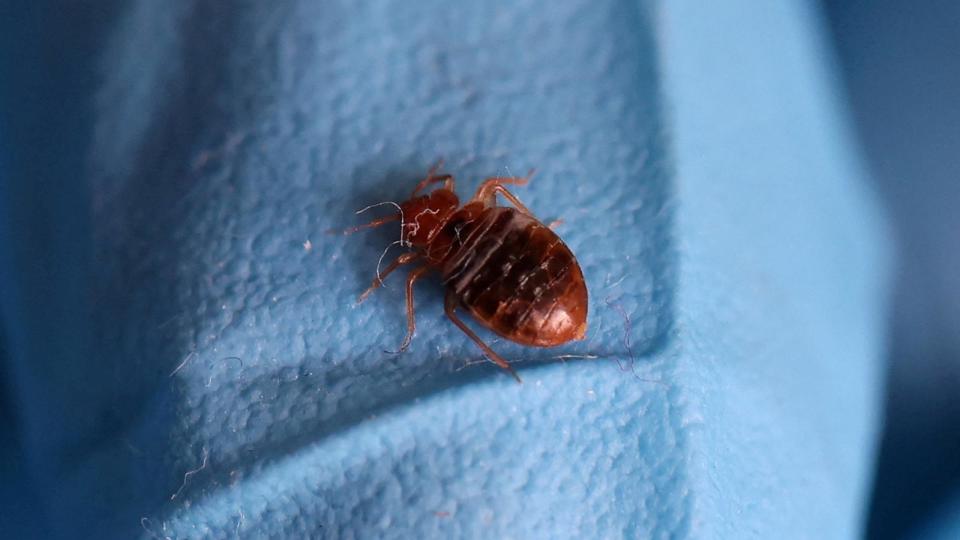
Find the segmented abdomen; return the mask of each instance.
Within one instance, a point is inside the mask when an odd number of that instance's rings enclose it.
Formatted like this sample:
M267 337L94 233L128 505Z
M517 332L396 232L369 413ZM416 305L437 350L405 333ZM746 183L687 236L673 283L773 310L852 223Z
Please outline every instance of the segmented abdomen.
M442 272L445 285L460 299L460 303L482 324L505 338L525 345L552 346L583 337L586 329L587 292L580 267L571 252L555 233L534 218L509 207L492 207L484 210L470 220L452 220L456 240L446 257Z

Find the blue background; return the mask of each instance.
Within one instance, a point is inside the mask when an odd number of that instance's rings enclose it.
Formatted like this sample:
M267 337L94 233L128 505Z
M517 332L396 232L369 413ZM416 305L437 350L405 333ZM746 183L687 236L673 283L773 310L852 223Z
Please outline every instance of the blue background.
M865 525L881 425L892 243L858 154L828 32L857 13L833 9L830 27L815 4L735 2L711 8L695 2L490 2L292 2L235 4L143 1L95 8L12 2L1 8L0 224L0 307L4 426L0 528L14 536L178 537L266 535L544 537L852 537ZM361 307L353 305L394 233L387 229L347 238L324 232L357 223L352 211L375 202L401 199L435 159L443 156L466 197L484 176L539 168L534 183L516 192L545 221L563 217L559 232L578 255L592 293L588 341L557 351L533 351L495 342L526 380L521 387L492 367L443 317L436 282L418 287L418 333L409 354L389 356L404 332L399 276ZM947 505L930 529L948 532L952 514ZM596 360L558 361L556 353L600 355ZM856 68L846 68L848 87L856 98ZM865 56L850 45L843 66ZM893 209L894 223L918 209Z

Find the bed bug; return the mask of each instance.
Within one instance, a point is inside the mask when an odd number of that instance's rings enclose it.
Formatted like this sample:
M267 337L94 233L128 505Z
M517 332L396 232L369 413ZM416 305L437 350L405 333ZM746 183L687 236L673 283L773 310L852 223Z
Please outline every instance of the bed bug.
M438 173L441 164L437 163L414 189L409 199L399 204L397 213L348 230L347 233L399 221L401 225L401 244L410 249L377 274L372 284L359 298L360 303L382 285L385 278L399 267L416 263L421 265L410 272L406 281L407 332L399 351L407 350L415 332L414 283L429 271L439 272L445 289L445 311L450 320L474 342L491 361L521 381L509 362L494 351L459 318L456 309L461 307L483 326L504 338L526 346L551 347L584 338L587 327L588 293L581 269L574 255L553 230L539 221L505 186L527 184L534 171L523 177L492 177L485 180L472 198L462 207L456 194L454 176ZM513 207L497 205L497 194L510 202ZM432 184L443 184L428 193L424 193Z

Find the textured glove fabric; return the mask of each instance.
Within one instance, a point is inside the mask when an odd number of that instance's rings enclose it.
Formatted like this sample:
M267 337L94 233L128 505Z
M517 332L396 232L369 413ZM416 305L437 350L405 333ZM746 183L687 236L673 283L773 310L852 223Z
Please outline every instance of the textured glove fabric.
M27 318L17 318L39 288L22 249L10 257L8 279L22 290L4 301L10 388L31 477L53 535L94 537L571 538L851 538L860 530L876 435L887 251L882 222L864 184L824 49L819 20L804 2L763 3L515 2L300 1L240 4L139 0L118 8L98 52L82 173L88 193L48 193L62 205L90 205L76 230L58 229L62 244L83 233L77 269L60 272L72 315L88 314L69 328L53 328L36 310L59 299L45 295ZM416 285L417 333L409 352L393 355L405 332L403 276L395 275L361 306L354 303L378 268L401 253L396 226L345 237L329 233L391 212L389 203L355 216L367 204L402 201L439 156L466 200L485 176L538 174L515 194L545 222L563 218L557 230L581 262L591 295L587 340L554 350L529 350L483 334L521 372L522 386L493 366L443 315L441 284L435 278Z

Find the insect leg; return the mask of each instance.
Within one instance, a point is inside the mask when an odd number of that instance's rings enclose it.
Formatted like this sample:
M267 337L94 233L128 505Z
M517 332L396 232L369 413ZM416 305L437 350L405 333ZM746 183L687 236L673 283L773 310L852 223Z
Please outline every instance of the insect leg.
M485 180L481 185L472 200L481 202L486 206L491 207L496 205L495 195L499 193L520 211L528 215L534 215L519 200L519 199L505 188L504 185L526 185L535 172L535 170L531 170L525 177L492 177Z
M407 328L407 333L398 351L396 352L404 352L409 346L415 331L415 324L414 303L413 288L415 281L425 273L430 270L430 266L423 266L412 271L408 276L406 287Z
M516 372L508 362L494 351L478 336L457 316L455 311L458 301L455 295L448 293L445 299L445 310L447 315L455 325L465 333L470 339L474 341L489 359L512 375L518 383L522 383L522 381Z
M433 177L427 177L418 184L412 193L411 198L416 197L418 192L426 188L429 184L439 182L444 182L444 188L450 190L454 190L454 179L452 175L446 174Z
M400 266L413 261L419 256L417 253L404 253L396 259L382 272L378 272L378 274L374 279L372 284L367 290L362 293L357 302L358 304L363 302L369 295L383 284L383 280L392 272Z
M501 185L494 185L492 189L494 193L499 193L505 198L522 213L533 216L532 212L523 204L521 203L519 199L504 187Z
M400 220L401 216L400 214L392 215L377 219L369 223L349 228L343 231L344 236L345 235L351 234L365 229L377 227L391 222Z
M455 184L453 176L448 174L440 175L436 175L436 172L443 166L443 160L441 159L428 171L427 175L414 189L410 198L416 197L418 192L426 188L429 184L437 182L444 182L444 188L450 190L454 190Z

